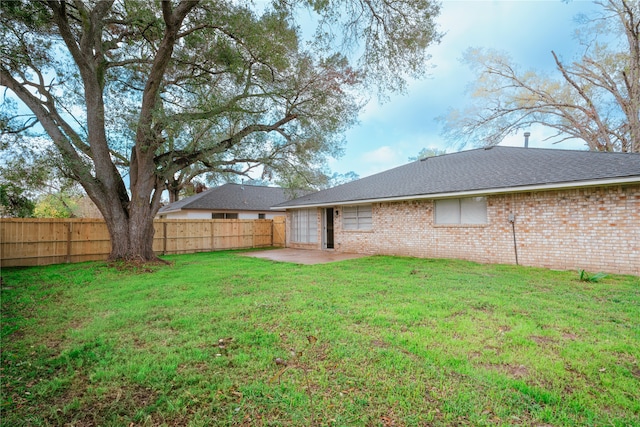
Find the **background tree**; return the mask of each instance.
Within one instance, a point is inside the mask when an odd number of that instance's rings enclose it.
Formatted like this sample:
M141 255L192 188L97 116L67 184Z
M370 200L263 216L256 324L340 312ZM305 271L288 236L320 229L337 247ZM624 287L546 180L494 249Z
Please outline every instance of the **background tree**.
M523 71L505 54L490 50L469 48L463 59L477 72L478 77L471 87L472 105L464 111L453 110L444 118L444 134L450 141L464 145L471 142L486 145L497 145L508 135L538 123L557 131L551 138L558 142L572 138L583 139L590 150L607 151L640 152L640 2L628 0L604 0L594 2L601 7L599 15L589 18L582 16L578 18L582 26L577 33L578 39L584 48L582 56L572 63L564 62L555 52L551 52L558 74L552 76L529 70Z
M437 148L427 148L425 147L420 150L416 156L410 156L407 161L415 161L424 159L429 157L433 157L441 155L446 154L446 150L442 150Z
M59 154L48 138L44 138L33 132L31 126L29 132L15 134L13 130L5 126L1 131L3 145L0 146L0 183L5 189L7 195L11 195L7 200L16 200L29 201L23 206L31 206L27 210L21 209L19 215L14 211L12 216L35 217L75 217L82 216L83 212L79 207L79 201L83 198L82 187L69 176L69 172L63 169L64 162Z
M11 182L8 182L3 179L0 183L0 217L32 217L33 215L35 205L33 201L25 195L25 189Z
M433 22L439 7L428 0L351 0L344 2L300 0L275 0L258 12L249 1L170 1L152 2L131 0L73 1L54 0L0 2L0 81L25 105L59 150L65 167L103 213L112 241L111 259L157 260L152 250L153 222L166 183L187 167L201 167L216 170L271 161L275 165L313 165L330 155L339 155L342 132L355 121L365 90L377 86L381 94L404 89L404 78L423 75L427 46L439 38ZM302 7L315 12L320 29L310 43L303 44L296 20ZM338 52L355 52L353 60Z
M33 216L37 218L76 218L81 216L78 202L82 196L72 194L65 192L61 193L49 194L42 194L34 207Z

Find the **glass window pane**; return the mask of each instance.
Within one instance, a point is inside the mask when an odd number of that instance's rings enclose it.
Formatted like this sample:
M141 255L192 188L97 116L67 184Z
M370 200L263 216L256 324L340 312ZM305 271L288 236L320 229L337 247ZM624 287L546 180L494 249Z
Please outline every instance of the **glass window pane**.
M471 197L469 198L464 198L460 200L461 204L461 224L487 224L487 212L486 197Z
M371 205L366 205L364 206L358 206L358 216L361 217L368 217L370 218L372 214L372 210Z
M357 218L357 208L355 207L344 207L343 210L343 217L346 218Z
M359 223L358 228L362 230L370 230L372 227L372 208L370 204L365 206L360 206L358 214L359 214Z
M308 210L297 210L292 212L291 234L292 234L291 240L294 242L305 243L317 243L317 219L316 210L312 209Z
M444 199L440 200L435 200L435 224L460 224L460 199Z
M348 230L368 230L372 228L372 205L361 205L359 206L347 206L343 207L343 211L342 228Z
M315 209L309 209L308 212L308 231L309 229L308 238L308 243L317 243L317 213Z

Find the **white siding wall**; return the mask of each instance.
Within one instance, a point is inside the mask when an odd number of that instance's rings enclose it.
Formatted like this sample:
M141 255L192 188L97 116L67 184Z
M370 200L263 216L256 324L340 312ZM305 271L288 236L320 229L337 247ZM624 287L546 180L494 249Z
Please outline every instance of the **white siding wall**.
M168 219L211 219L211 213L206 211L179 211L163 214L163 218Z
M161 216L166 219L211 219L212 211L190 210L184 210L165 214ZM284 216L286 212L280 212L268 211L262 212L249 211L245 212L238 212L238 219L258 219L259 213L265 213L265 219L272 219L279 216Z
M264 219L272 219L275 217L281 216L285 216L285 212L267 212L269 211L261 212L257 212L253 211L255 212L239 212L239 214L238 218L241 219L258 219L259 217L259 213L264 213L265 215Z

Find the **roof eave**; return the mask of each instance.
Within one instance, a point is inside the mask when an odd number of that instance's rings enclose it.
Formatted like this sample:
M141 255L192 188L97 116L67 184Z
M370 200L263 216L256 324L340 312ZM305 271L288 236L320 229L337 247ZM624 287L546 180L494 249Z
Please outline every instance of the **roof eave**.
M205 208L195 207L187 208L183 207L183 208L167 211L157 212L160 214L170 213L184 211L205 211L228 212L263 212L272 210L277 211L283 211L286 209L281 207L275 208L271 207L265 208L242 208L244 209L236 208L215 208L203 207Z
M585 181L566 182L547 184L539 184L511 187L506 187L450 192L413 195L382 198L315 203L300 205L292 205L278 206L278 209L297 209L330 206L338 206L360 204L414 200L474 196L539 191L568 189L638 183L640 183L640 175L630 177L601 179Z
M158 211L157 215L163 215L168 213L172 213L179 212L183 210L184 209L180 208L178 209L174 209L162 211Z

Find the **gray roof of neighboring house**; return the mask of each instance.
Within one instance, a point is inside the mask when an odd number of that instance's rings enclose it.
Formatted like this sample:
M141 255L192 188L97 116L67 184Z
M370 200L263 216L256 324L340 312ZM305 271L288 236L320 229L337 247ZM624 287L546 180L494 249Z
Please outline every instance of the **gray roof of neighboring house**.
M221 186L207 190L203 192L168 205L160 209L159 214L184 210L206 210L259 211L269 211L272 206L279 204L288 200L284 189L277 187L255 186L243 184L233 184L229 183Z
M329 189L314 193L280 204L278 208L317 206L389 200L453 196L457 193L484 194L503 192L525 191L535 189L573 187L602 183L627 182L640 182L640 154L579 151L495 146L488 149L483 148L442 155L421 160Z

